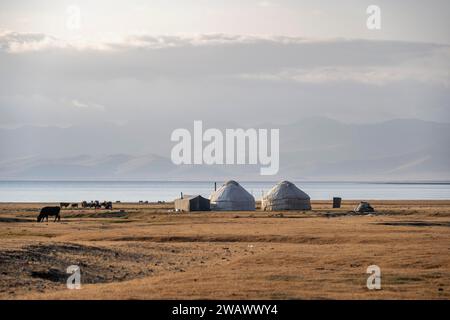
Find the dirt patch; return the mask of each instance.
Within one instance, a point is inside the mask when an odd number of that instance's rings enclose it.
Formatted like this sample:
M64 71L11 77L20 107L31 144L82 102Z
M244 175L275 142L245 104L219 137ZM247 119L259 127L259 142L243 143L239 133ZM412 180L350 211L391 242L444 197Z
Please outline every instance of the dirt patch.
M20 250L0 251L0 292L8 292L15 288L35 286L40 291L54 287L60 287L65 284L69 274L66 273L66 268L71 265L77 265L81 268L82 283L103 283L115 281L121 281L146 276L152 273L152 268L136 268L136 264L146 265L155 259L151 254L140 254L118 250L114 250L98 247L66 243L68 244L40 245L27 246Z
M127 212L123 211L114 211L112 212L78 212L66 214L63 215L63 218L127 218L128 216Z
M241 235L233 236L235 235L216 236L201 235L197 236L129 236L111 239L109 240L120 241L132 241L166 243L164 242L198 243L242 243L259 243L263 242L272 243L296 243L319 244L333 243L333 239L316 237L294 236L266 235L259 236L245 235Z
M48 269L50 270L36 271L32 271L31 273L31 277L35 278L39 278L47 280L54 282L59 282L63 283L66 279L68 275L60 270L53 268Z
M384 222L376 223L377 225L398 226L406 226L425 227L439 226L442 227L450 227L450 222L448 221L439 222L419 221L396 221L392 222Z
M223 263L223 257L229 258L232 253L221 248L201 245L195 248L183 243L171 243L131 242L118 243L110 247L106 247L71 243L63 243L30 245L14 250L0 250L0 296L11 298L29 292L48 292L65 289L67 278L71 275L65 272L69 266L76 265L80 267L81 275L81 284L119 283L127 280L157 276L161 274L175 274L185 271L194 266L204 266L212 260Z
M8 217L0 217L0 223L10 223L27 222L34 222L37 220L26 219L22 218Z

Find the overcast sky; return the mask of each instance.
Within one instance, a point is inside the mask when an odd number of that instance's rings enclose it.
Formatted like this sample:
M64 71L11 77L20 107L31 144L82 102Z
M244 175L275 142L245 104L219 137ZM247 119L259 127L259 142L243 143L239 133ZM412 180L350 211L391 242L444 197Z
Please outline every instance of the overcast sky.
M285 123L312 116L324 116L348 122L368 122L401 118L414 118L447 122L450 118L450 44L449 1L275 1L222 1L200 0L166 1L55 1L16 1L0 1L0 127L14 127L26 124L65 126L106 122L121 124L143 124L158 127L176 126L176 120L200 120L249 125L264 123ZM366 26L366 7L375 3L381 7L381 30L368 30ZM80 9L80 28L67 28L69 4Z
M121 36L132 33L172 34L177 33L221 33L244 34L277 34L315 38L360 38L448 43L450 31L448 19L450 4L448 0L374 0L339 0L226 0L126 0L121 1L101 0L2 0L0 6L0 28L22 32L40 32L64 38L80 36L93 39ZM382 30L377 32L369 31L366 27L366 8L374 3L382 9ZM77 5L81 12L82 28L75 33L65 28L66 12L68 5Z

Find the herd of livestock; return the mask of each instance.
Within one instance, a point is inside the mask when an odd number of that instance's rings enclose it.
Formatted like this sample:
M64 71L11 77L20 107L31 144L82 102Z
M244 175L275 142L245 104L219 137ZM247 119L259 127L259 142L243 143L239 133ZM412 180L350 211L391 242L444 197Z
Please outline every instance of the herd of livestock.
M43 222L45 219L48 223L48 216L55 216L54 222L60 221L60 210L63 208L78 208L79 204L77 203L61 202L59 206L47 206L42 208L37 218L37 222ZM101 202L97 201L92 201L88 202L84 200L81 204L81 208L92 208L99 209L103 208L108 210L112 210L112 201L105 201Z
M84 208L92 208L99 209L103 208L105 209L112 210L112 202L110 201L106 201L100 202L98 200L94 201L89 201L91 202L83 201L81 203L81 207ZM61 202L60 205L61 208L70 208L68 207L74 208L78 208L80 204L76 203Z

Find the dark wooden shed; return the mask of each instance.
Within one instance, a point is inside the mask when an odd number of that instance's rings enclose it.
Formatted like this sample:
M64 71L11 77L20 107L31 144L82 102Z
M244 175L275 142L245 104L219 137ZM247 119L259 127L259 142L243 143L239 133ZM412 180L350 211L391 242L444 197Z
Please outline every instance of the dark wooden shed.
M210 211L210 200L205 198L200 195L186 195L181 198L175 200L175 208L176 210L185 211Z

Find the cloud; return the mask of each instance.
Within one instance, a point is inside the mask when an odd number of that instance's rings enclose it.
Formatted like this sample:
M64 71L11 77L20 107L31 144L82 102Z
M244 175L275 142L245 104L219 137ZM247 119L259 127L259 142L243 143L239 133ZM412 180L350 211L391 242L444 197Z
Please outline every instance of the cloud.
M105 106L95 103L89 102L87 103L79 101L79 100L74 99L71 101L71 105L77 108L86 109L94 109L102 111L105 111Z
M243 35L218 33L181 35L167 35L135 34L127 35L119 38L94 41L86 39L77 38L70 40L65 40L44 34L40 33L29 33L6 31L0 31L0 50L5 52L14 53L60 49L96 51L112 51L136 49L146 49L150 50L186 47L211 46L273 43L286 44L297 44L324 41L291 36L279 36Z
M441 85L446 87L450 86L450 48L444 47L445 48L432 49L424 55L413 59L402 61L393 66L388 66L380 65L374 66L370 65L360 66L324 66L298 69L292 68L269 73L243 74L239 75L242 79L267 81L293 82L315 84L354 82L369 85L381 86L404 81L415 81L424 83L429 85L432 84Z
M177 36L142 34L131 35L112 41L101 41L88 44L79 42L65 42L46 35L11 33L0 34L0 125L11 126L26 123L83 124L87 121L121 122L151 124L157 134L162 127L177 126L176 122L202 119L207 122L254 124L270 121L283 122L297 118L316 116L326 116L342 120L357 121L368 119L384 120L399 117L437 120L449 117L449 46L423 43L338 39L307 39L299 37L214 34L182 35Z
M244 79L268 81L282 81L315 84L340 83L345 82L352 82L370 85L382 86L391 84L395 82L410 81L416 81L428 84L434 83L448 87L450 86L450 78L447 71L443 69L439 69L431 70L423 68L391 67L374 67L358 68L333 66L331 67L324 67L308 69L302 69L286 70L275 73L261 74L243 74L239 76Z
M0 31L0 50L8 52L15 53L30 51L36 51L43 50L49 48L61 48L67 46L64 42L54 37L40 33L24 33L5 31Z

